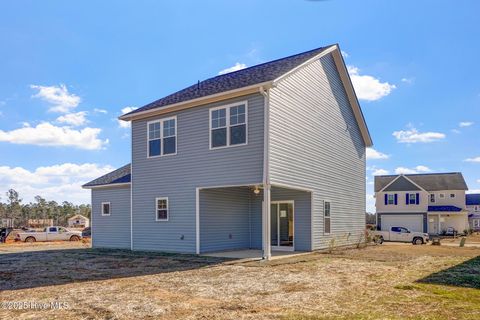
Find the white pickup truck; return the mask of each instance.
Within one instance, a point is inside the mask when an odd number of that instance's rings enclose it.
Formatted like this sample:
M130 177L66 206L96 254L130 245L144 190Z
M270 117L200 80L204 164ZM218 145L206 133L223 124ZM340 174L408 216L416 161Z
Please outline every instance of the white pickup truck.
M427 243L429 241L429 237L428 233L413 232L404 227L391 227L389 231L374 231L373 234L374 240L378 243L383 243L384 241L399 242L410 242L415 245L419 245Z
M41 241L39 242L48 241L60 241L64 240L73 241L79 241L82 237L82 233L79 231L71 231L63 227L57 226L52 226L44 229L43 232L27 232L17 233L15 240L17 241L32 242Z

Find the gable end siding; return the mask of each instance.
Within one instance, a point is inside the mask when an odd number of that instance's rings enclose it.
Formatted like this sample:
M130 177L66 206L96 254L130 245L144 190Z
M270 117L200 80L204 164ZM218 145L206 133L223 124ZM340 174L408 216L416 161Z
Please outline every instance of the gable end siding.
M278 86L272 89L270 95L270 175L272 184L278 183L313 189L312 231L313 249L319 249L327 247L331 240L335 238L335 244L340 245L354 243L363 235L365 227L365 145L332 56L329 54L295 72L278 83ZM331 235L323 235L323 205L325 200L331 201Z

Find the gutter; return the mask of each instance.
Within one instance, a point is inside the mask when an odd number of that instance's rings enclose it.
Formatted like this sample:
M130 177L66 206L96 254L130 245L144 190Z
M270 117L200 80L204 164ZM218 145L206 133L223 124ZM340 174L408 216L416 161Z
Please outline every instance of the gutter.
M269 110L270 100L269 90L262 87L258 88L264 99L264 141L263 174L262 185L263 183L263 199L264 197L262 215L262 241L263 247L262 260L271 260L271 215L271 188L269 170L270 143L269 126L270 114Z

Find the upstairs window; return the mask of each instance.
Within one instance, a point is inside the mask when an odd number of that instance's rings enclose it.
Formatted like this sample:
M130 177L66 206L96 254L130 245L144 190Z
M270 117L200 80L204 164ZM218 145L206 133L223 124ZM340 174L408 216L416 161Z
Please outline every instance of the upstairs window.
M210 109L210 149L231 146L247 144L247 105L245 101L241 103L234 104L227 106Z
M156 198L156 221L168 221L169 217L168 206L168 198Z
M397 205L398 203L398 195L396 194L385 194L384 204L387 205Z
M430 194L430 201L431 203L435 203L435 194Z
M164 155L172 154L176 154L176 117L172 117L164 119L152 121L148 123L148 157L154 157Z
M393 205L394 203L394 195L392 194L388 194L388 203L389 205Z
M455 198L456 195L453 193L451 193L450 196L450 198Z
M331 206L330 202L326 201L324 203L324 234L330 234L331 226Z
M416 204L417 200L416 202L417 197L416 199L416 195L415 193L411 193L410 195L409 193L409 204Z
M102 216L109 216L111 213L110 206L110 202L102 202L101 207L101 212Z
M440 193L439 195L439 199L440 197L441 199L445 198L445 194L444 193Z

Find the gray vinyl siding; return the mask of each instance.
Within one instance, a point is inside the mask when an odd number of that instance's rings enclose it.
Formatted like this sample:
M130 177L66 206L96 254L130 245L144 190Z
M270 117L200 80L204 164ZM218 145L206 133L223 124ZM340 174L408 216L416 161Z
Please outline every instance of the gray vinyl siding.
M130 187L116 187L92 189L92 219L91 223L92 233L92 247L97 248L130 248L130 233L131 225L130 202ZM111 216L101 216L101 202L110 202L111 212Z
M363 235L365 227L365 145L332 56L329 54L297 71L279 82L277 87L270 90L270 175L272 184L277 183L308 188L313 190L313 207L312 228L313 250L327 247L333 238L336 245L355 243ZM323 205L325 200L331 201L331 235L325 235L323 231Z
M133 249L194 253L196 246L195 214L196 210L196 187L232 185L261 184L263 172L263 142L264 100L262 94L253 94L247 96L201 106L132 122L132 175L133 197ZM209 150L209 108L244 100L248 100L248 145ZM177 115L177 154L147 159L147 121L165 118L173 115ZM155 197L169 197L169 222L155 222Z
M200 253L206 252L236 249L246 249L250 248L250 194L253 192L248 188L215 188L215 189L200 190Z

